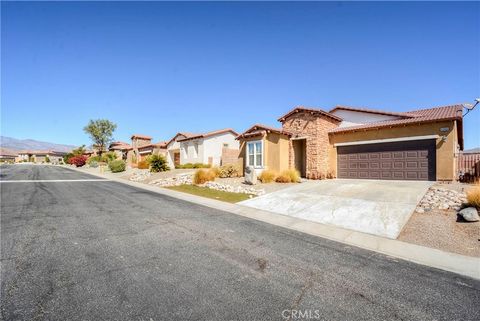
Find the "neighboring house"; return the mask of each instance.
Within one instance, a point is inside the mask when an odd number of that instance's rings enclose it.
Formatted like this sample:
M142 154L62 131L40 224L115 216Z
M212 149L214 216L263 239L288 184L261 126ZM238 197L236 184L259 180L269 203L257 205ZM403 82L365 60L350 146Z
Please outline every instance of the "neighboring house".
M180 144L180 164L193 163L198 163L209 164L214 166L218 166L222 164L222 150L227 149L234 149L238 150L239 144L236 138L239 135L232 129L228 128L226 129L222 129L200 134L190 134L187 136L177 137L176 141Z
M131 143L130 148L127 153L127 159L129 163L137 163L143 160L149 155L155 154L159 154L166 155L167 152L166 147L166 142L152 143L152 137L138 134L134 134L131 138Z
M15 162L15 161L18 156L18 152L16 151L4 148L0 148L0 162L6 162L11 163Z
M63 163L63 157L68 153L62 152L46 150L23 150L25 151L20 151L17 158L17 162L28 162L41 163L45 163L49 162L54 164Z
M247 166L254 166L258 172L266 168L278 171L288 168L297 168L303 177L315 179L328 177L403 180L441 180L450 181L456 179L456 159L459 151L463 149L463 139L462 104L434 108L415 110L408 112L391 112L371 109L337 106L328 112L320 109L297 107L278 119L282 124L282 128L272 128L257 124L238 136L241 146L240 154Z
M166 144L167 154L166 152L167 160L168 164L170 168L174 168L176 165L180 165L181 163L181 153L180 149L181 145L180 140L187 138L196 136L197 134L183 132L179 132L171 139Z
M108 150L115 153L117 157L117 159L127 160L127 156L129 151L132 150L132 146L129 144L124 142L118 141L114 142L112 142L109 146Z

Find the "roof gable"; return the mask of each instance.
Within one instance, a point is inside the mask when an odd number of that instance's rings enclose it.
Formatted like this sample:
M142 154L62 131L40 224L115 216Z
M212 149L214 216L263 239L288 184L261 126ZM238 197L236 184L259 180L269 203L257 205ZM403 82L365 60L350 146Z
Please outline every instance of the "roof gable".
M241 134L237 136L236 140L243 138L256 136L271 132L284 135L290 136L293 135L289 132L279 128L275 128L271 127L261 124L255 124Z
M304 112L309 113L314 116L324 116L340 122L341 120L342 122L342 118L320 109L312 108L302 106L298 106L293 109L284 115L279 118L278 121L283 123L284 121L293 115L298 114L296 113Z

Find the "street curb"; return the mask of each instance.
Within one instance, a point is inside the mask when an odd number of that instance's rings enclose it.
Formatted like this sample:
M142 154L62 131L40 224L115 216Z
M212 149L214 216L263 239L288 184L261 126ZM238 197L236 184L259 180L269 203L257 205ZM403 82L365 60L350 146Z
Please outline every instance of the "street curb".
M311 235L320 237L365 249L419 264L459 274L480 280L480 258L466 256L391 239L346 229L330 225L323 224L253 208L237 204L233 204L167 189L114 177L110 177L97 173L92 173L76 168L64 167L95 176L104 178L127 185L201 205L239 215L274 225L290 229Z

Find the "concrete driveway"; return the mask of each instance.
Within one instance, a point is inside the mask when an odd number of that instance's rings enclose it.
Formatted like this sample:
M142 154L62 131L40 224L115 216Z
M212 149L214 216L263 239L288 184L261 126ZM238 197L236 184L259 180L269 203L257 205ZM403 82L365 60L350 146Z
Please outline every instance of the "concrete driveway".
M341 227L390 238L396 238L414 211L416 206L428 189L434 183L415 181L389 181L341 179L333 180L310 181L256 198L241 202L242 205L322 223L336 225Z

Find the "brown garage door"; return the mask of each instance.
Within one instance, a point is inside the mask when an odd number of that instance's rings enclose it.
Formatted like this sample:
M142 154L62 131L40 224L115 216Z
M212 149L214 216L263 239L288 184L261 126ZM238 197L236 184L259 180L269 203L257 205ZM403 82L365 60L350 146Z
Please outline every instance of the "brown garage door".
M394 180L435 180L436 166L436 155L435 140L420 140L413 141L359 145L345 146L337 147L337 156L338 178L375 179Z

